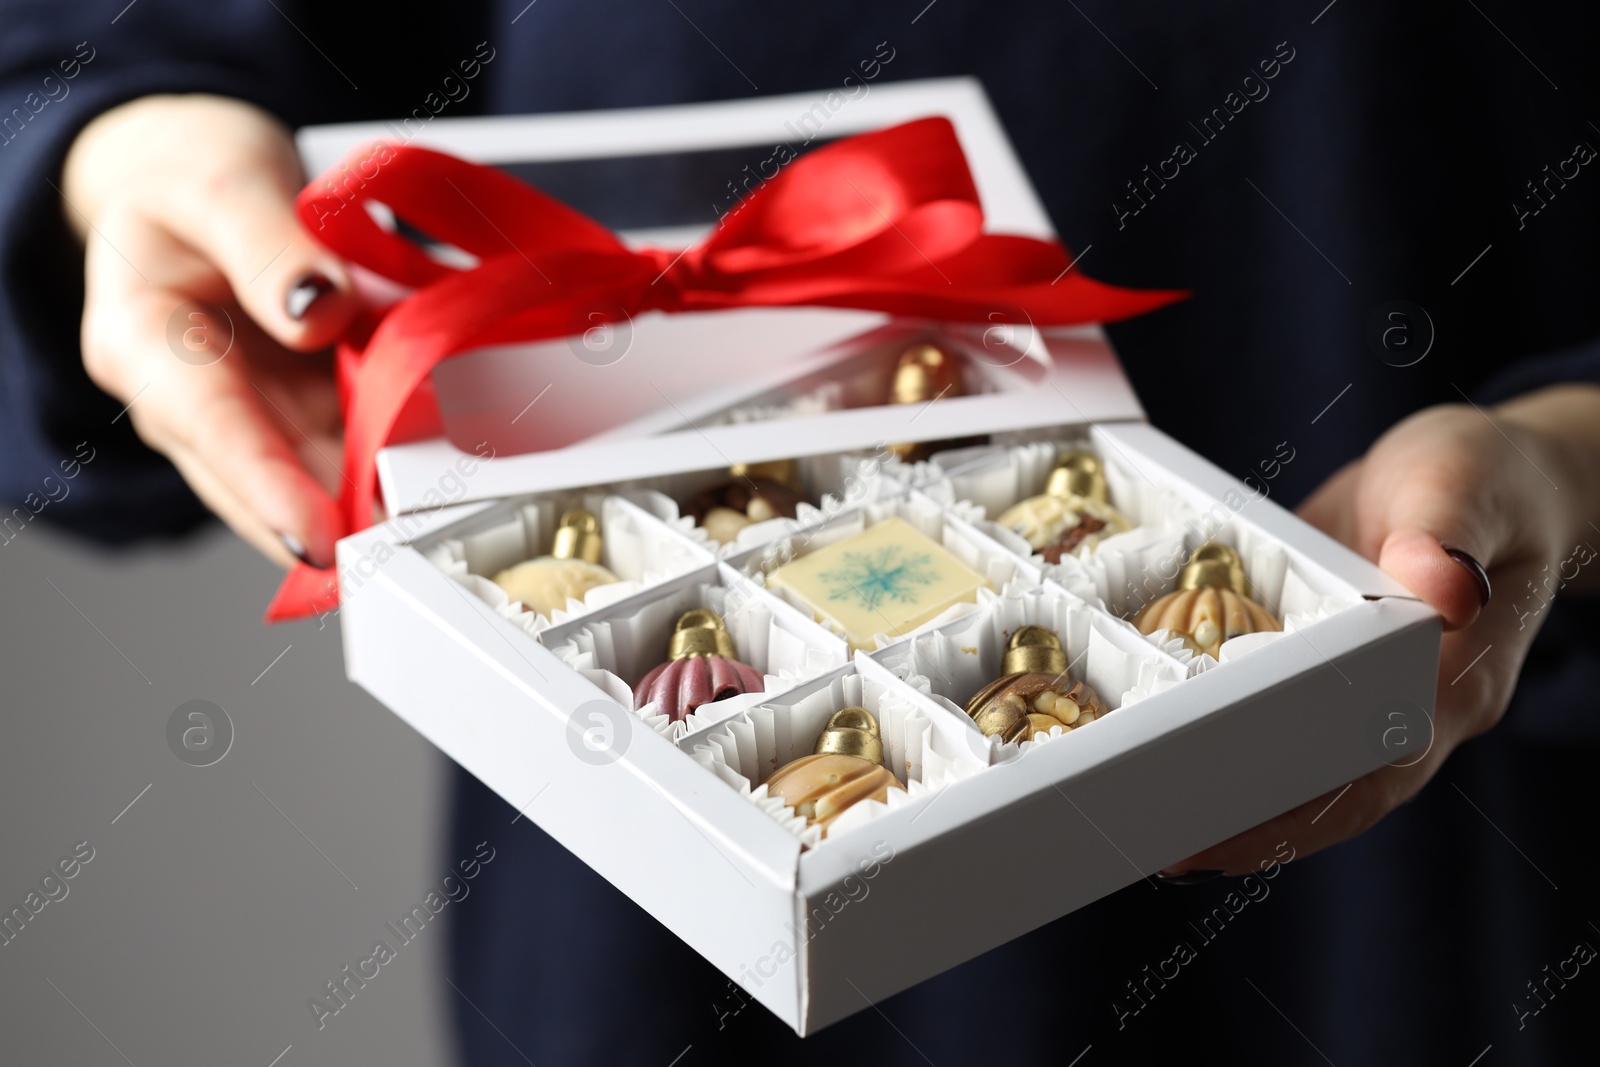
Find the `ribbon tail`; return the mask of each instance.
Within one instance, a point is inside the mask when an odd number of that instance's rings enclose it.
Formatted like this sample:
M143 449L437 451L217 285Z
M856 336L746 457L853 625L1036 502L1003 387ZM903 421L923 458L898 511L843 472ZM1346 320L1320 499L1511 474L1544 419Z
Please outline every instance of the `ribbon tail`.
M288 574L265 612L264 621L274 623L323 614L335 610L339 605L337 570L320 570L305 564L297 564Z

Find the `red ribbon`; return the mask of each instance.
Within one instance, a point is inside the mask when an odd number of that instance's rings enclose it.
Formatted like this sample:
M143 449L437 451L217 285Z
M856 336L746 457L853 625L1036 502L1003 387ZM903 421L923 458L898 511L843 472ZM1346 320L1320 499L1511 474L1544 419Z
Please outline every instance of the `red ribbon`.
M747 197L702 244L680 252L626 246L604 226L498 170L413 146L367 146L299 195L296 207L309 232L348 261L415 290L379 318L339 346L337 365L345 418L344 486L339 502L346 535L370 526L375 512L375 453L395 435L408 403L440 360L480 346L554 338L582 331L597 306L626 313L699 311L755 306L835 306L947 321L987 322L999 310L1012 322L1020 312L1040 326L1110 321L1143 313L1184 296L1175 291L1137 291L1108 286L1072 270L1066 249L1056 241L984 233L980 199L953 128L944 118L930 118L839 141L803 156ZM337 602L336 574L302 565L291 572L267 612L269 622L330 610ZM415 228L477 256L478 265L464 270L442 264L400 234L382 228L363 205L379 201Z

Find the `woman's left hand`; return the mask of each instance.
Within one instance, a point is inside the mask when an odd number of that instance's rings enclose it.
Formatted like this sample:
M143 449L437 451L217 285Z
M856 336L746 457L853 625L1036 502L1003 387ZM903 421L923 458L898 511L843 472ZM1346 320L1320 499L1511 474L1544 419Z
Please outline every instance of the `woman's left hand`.
M1486 411L1466 404L1428 408L1394 426L1361 458L1336 473L1299 509L1301 516L1377 564L1441 614L1444 621L1431 748L1412 765L1384 767L1352 783L1342 797L1337 789L1162 871L1167 880L1192 881L1218 873L1241 875L1256 871L1286 841L1300 857L1360 834L1423 788L1457 746L1495 726L1507 708L1528 650L1542 622L1542 599L1564 585L1598 585L1593 567L1564 582L1557 570L1585 543L1595 539L1600 466L1600 387L1555 386Z

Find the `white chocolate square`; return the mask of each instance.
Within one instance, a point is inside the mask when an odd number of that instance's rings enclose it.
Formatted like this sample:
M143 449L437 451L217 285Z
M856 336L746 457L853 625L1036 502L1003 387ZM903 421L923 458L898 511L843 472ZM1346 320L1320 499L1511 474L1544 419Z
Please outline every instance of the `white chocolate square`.
M819 620L831 622L844 632L853 647L871 648L876 634L902 635L960 602L974 602L979 588L993 588L987 579L902 518L892 517L867 528L861 533L812 552L772 572L766 580L769 588L786 590L815 613Z

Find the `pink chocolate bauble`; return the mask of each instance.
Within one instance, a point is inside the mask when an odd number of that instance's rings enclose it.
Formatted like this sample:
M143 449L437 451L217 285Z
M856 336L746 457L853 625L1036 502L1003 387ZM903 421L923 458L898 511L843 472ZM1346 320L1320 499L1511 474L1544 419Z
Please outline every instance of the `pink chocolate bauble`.
M763 690L763 677L759 672L742 662L718 655L697 655L668 661L651 670L635 688L635 710L655 700L672 721L682 721L687 714L706 704L732 696Z

